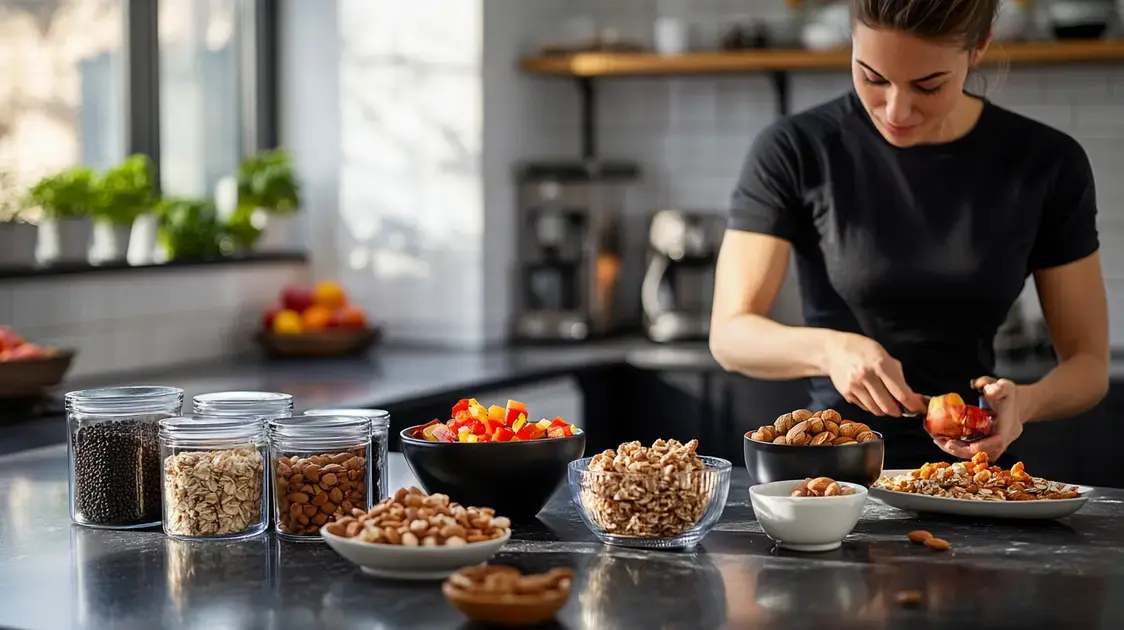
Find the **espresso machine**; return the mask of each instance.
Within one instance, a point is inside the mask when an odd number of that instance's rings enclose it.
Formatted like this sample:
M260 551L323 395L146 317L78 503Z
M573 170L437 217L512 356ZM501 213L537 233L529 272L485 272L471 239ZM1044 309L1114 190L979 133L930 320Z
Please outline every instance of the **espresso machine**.
M703 340L708 337L714 284L714 271L726 224L725 216L719 213L664 210L654 214L650 222L647 267L641 289L641 299L644 318L644 327L649 338L657 342Z
M629 164L602 165L578 163L538 164L522 165L518 172L519 220L517 232L517 258L514 301L515 311L513 336L518 340L581 341L615 332L618 325L614 310L622 259L621 210L627 185L636 178L639 169Z

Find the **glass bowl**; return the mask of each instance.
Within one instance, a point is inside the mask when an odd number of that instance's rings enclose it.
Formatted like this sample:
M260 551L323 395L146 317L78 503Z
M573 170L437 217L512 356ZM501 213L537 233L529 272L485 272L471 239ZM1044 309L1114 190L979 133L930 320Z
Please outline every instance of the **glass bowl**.
M578 459L569 464L568 477L572 498L584 523L599 540L606 544L630 547L669 549L694 547L714 527L724 510L731 480L731 462L720 458L700 456L707 469L666 474L661 470L643 473L588 470L591 458Z

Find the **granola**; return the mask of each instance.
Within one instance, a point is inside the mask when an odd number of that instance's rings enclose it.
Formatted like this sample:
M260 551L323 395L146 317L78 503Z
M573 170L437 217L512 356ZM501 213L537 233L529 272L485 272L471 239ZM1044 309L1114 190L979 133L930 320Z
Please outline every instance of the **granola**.
M883 475L873 486L893 491L948 498L988 501L1019 501L1073 499L1079 497L1078 487L1031 476L1025 472L1023 462L1017 462L1009 471L989 464L986 453L979 453L969 462L959 462L952 464L945 462L924 464L921 468L893 477Z

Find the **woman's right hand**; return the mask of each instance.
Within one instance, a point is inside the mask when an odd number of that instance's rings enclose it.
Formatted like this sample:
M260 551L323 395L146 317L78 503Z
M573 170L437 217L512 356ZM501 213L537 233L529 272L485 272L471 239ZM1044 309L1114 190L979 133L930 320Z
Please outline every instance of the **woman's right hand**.
M834 386L847 401L860 407L876 416L901 416L903 407L911 412L924 412L927 407L922 396L912 391L905 381L901 363L895 359L877 342L861 335L850 333L839 333L829 342L826 354L826 371Z

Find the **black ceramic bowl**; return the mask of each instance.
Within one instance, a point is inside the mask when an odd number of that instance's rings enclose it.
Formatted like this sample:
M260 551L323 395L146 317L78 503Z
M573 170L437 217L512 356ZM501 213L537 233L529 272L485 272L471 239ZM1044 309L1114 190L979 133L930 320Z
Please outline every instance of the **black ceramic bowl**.
M875 432L878 439L862 443L849 444L841 446L792 446L754 441L747 435L743 436L743 449L746 466L752 485L785 480L803 479L809 477L829 477L837 481L845 481L870 487L881 475L884 458L884 441L881 434Z
M490 507L495 509L497 514L514 520L533 518L545 505L555 491L565 484L568 464L584 456L586 436L583 431L570 437L513 442L464 443L435 442L409 437L418 427L410 427L400 433L401 450L410 468L426 492L447 494L451 500L465 506Z

